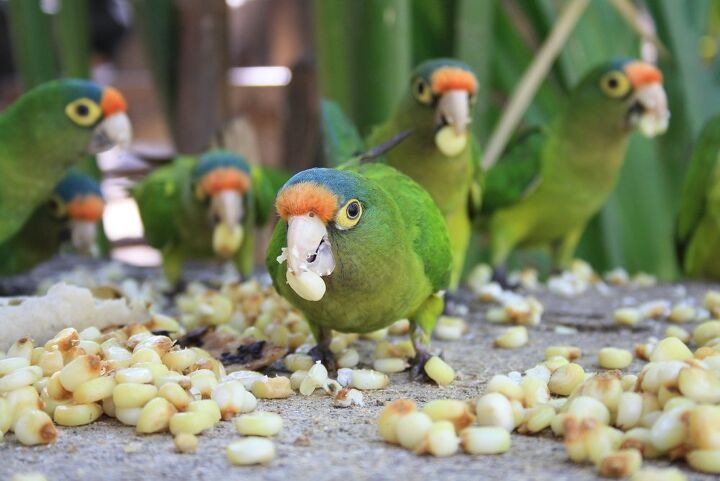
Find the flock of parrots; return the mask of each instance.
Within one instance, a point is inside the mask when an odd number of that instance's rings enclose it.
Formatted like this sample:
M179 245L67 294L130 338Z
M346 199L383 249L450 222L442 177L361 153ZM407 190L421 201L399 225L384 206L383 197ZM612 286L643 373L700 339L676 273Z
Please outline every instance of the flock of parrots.
M267 251L267 267L278 292L305 313L325 355L331 329L369 333L402 318L409 318L420 365L425 354L422 344L444 307L442 291L457 289L472 231L479 228L487 235L496 280L505 283L505 264L513 249L530 246L549 246L555 268L566 267L589 220L598 212L613 188L624 159L630 134L636 129L648 137L664 133L670 118L661 72L652 65L635 60L615 60L590 71L569 95L566 107L551 124L517 136L498 163L486 172L479 166L482 147L468 129L477 90L477 78L466 64L449 58L425 62L414 71L392 115L364 140L335 103L322 101L322 128L326 167L306 170L291 176L247 162L237 153L214 149L199 157L181 156L169 165L156 169L130 190L140 209L147 242L162 252L164 272L171 283L180 280L184 260L216 257L232 260L243 275L252 273L256 228L271 220L273 208L280 216ZM93 250L95 227L102 215L103 200L96 180L72 168L83 155L130 142L131 132L124 99L115 89L80 80L58 80L29 91L0 115L0 276L22 272L57 253L69 225L73 244L81 251ZM720 260L715 250L720 238L720 115L709 122L697 142L690 165L677 222L677 240L684 270L688 276L720 278Z

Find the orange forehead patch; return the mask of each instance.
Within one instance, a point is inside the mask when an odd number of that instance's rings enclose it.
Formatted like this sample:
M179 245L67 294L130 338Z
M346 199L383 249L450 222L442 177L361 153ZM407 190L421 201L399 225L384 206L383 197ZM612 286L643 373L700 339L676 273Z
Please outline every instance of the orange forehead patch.
M636 61L628 63L624 68L626 74L630 80L631 84L636 88L646 85L663 82L663 75L661 71L654 66L643 62Z
M71 219L95 222L99 220L102 216L104 208L104 201L99 197L95 195L88 195L72 200L67 206L68 215Z
M202 179L200 183L201 188L209 195L214 195L222 191L229 190L236 190L242 193L246 192L250 186L250 178L245 172L235 168L217 168L207 173Z
M325 223L333 219L337 209L337 196L322 186L309 182L302 182L288 187L282 190L278 195L276 202L276 208L279 215L286 221L290 216L303 215L310 213L314 213Z
M477 80L472 72L456 67L446 67L436 70L431 76L431 87L434 93L441 94L450 90L465 90L472 94L477 90Z

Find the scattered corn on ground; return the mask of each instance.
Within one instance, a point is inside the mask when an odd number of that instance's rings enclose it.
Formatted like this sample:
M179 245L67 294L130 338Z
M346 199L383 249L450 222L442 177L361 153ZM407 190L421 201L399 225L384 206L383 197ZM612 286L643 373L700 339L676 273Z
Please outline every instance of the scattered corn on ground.
M701 313L681 322L671 318L673 312L644 317L637 325L612 327L623 332L643 326L662 325L662 330L652 332L656 338L635 332L632 342L615 333L618 343L606 342L602 345L583 343L583 337L592 335L575 331L581 325L556 319L556 310L544 309L541 326L509 320L502 321L507 324L519 324L527 329L528 343L510 351L493 348L493 341L507 326L479 324L463 313L444 322L448 328L444 333L438 328L433 335L439 341L451 340L456 342L443 345L447 361L453 371L453 382L443 390L431 385L410 384L406 380L406 373L398 373L413 355L412 347L405 337L392 338L406 334L407 324L401 321L385 332L373 334L374 341L356 341L356 336L336 335L332 346L338 360L343 356L350 367L342 367L337 376L332 378L306 354L311 341L307 337L297 348L295 356L290 356L283 361L289 372L284 376L266 378L262 373L240 372L217 376L214 383L205 371L195 375L195 385L180 386L191 399L188 404L199 401L214 401L220 413L220 418L233 419L223 428L207 429L196 434L178 432L174 435L146 437L139 435L133 437L122 431L120 444L111 448L132 457L140 457L144 447L165 443L159 454L177 452L182 460L173 462L188 467L182 459L191 459L194 452L212 455L216 460L207 462L212 465L259 463L272 463L273 467L264 469L281 469L285 462L296 463L310 471L330 449L357 456L364 445L368 450L381 435L376 434L367 438L355 427L363 424L363 419L374 418L386 400L406 396L416 399L415 411L429 417L431 422L418 445L413 444L419 438L410 422L402 438L415 451L441 457L457 455L451 462L472 463L474 456L496 454L509 450L509 454L494 458L493 464L511 472L509 466L518 466L518 456L535 443L526 442L527 436L509 435L509 429L501 426L484 425L482 420L494 416L495 401L478 402L487 389L508 400L512 414L504 420L512 429L529 435L550 429L561 408L559 399L572 398L574 392L586 381L587 372L602 371L600 349L618 347L629 352L634 350L633 341L639 344L633 354L633 362L622 374L639 373L645 363L638 360L637 356L656 357L688 355L677 343L659 344L667 327L680 327L690 335L690 351L693 358L698 354L696 339L706 339L707 348L714 350L714 323L696 330L703 321L715 318L715 314L702 315L704 310L710 313L710 308L704 306L702 296L696 296L696 301L679 295L670 302L670 311L676 311L675 306L685 302ZM158 398L165 399L181 414L192 412L205 412L208 418L217 419L218 413L207 403L182 411L159 394L164 389L153 382L143 382L148 376L132 362L135 352L125 342L124 348L131 354L130 371L106 373L85 382L110 377L119 385L132 383L157 387L158 394L144 404L143 409ZM239 381L247 394L255 395L257 406L255 411L227 416L212 395L213 389L232 380ZM603 325L614 326L613 313L615 307L644 305L648 298L628 299L640 286L631 285L629 276L626 284L605 282L611 292L622 293L617 297L609 297L602 311L605 317ZM596 468L605 475L621 472L638 463L637 450L647 461L648 456L640 450L626 446L621 447ZM279 433L266 438L250 428L249 434L240 434L240 419L264 418L266 412L278 412L282 421ZM650 462L634 473L633 479L685 479L682 473L661 467ZM68 432L64 426L54 426L58 441L68 436L76 442L83 437L83 427ZM694 463L713 463L713 450L695 448ZM266 337L276 325L290 325L281 317L273 317L261 330ZM506 372L514 387L500 378L486 386L491 365L494 372ZM578 409L594 413L602 420L604 411L590 400L585 407L580 401ZM182 405L182 396L176 388L167 388L162 392ZM546 305L547 286L536 285L534 295ZM634 380L631 375L619 378L623 386L622 395L636 393L626 387ZM288 396L298 396L302 382L313 397L288 400ZM94 411L83 406L77 413L80 420L92 418ZM194 325L180 314L179 329L207 324L203 321ZM533 366L533 357L542 362L524 374L507 370ZM130 405L139 402L133 396L147 396L152 389L140 389L131 396ZM212 367L204 366L198 369L177 372L189 379L193 373L205 369L213 371ZM432 464L414 465L406 458L401 460L414 472ZM269 421L264 432L273 432L277 423L273 415ZM40 360L31 353L29 363L23 367L40 366ZM245 398L237 395L239 389L227 391L225 399ZM43 366L59 362L55 354L44 359ZM170 362L187 362L182 355L170 355ZM13 440L18 437L8 433L6 446L18 446ZM163 413L164 402L155 402L154 412ZM93 402L75 403L74 392L68 406L89 405ZM13 352L26 352L28 346L22 342ZM597 294L596 284L591 284L585 294ZM616 423L618 415L610 412L607 423ZM361 391L358 386L371 386L378 386L378 390ZM377 463L369 462L369 458L361 460L367 470ZM455 399L447 404L430 401L443 398ZM523 409L523 422L516 425L520 410L519 403ZM704 360L711 357L706 349L699 351ZM102 364L108 360L102 350L98 355ZM352 410L337 410L332 407L354 406ZM43 456L51 456L56 447L51 447ZM255 327L257 317L244 328ZM109 381L96 381L97 389ZM29 416L28 424L41 422ZM428 423L415 418L421 428ZM222 446L208 440L222 439ZM354 439L358 443L346 445L342 443ZM283 458L283 463L272 462L273 458ZM595 399L609 411L604 400ZM674 332L672 337L679 339L682 333ZM94 402L100 405L104 412L106 402ZM329 431L327 421L338 432ZM142 358L144 362L154 363L154 359ZM159 362L163 365L166 357L162 354ZM21 472L33 472L39 469L25 469ZM130 411L130 422L137 411ZM47 479L53 479L52 473L46 472ZM181 351L172 345L170 352ZM106 429L112 427L105 422L101 425ZM487 461L472 466L487 466ZM308 407L296 415L301 406ZM68 365L63 356L63 369ZM578 376L578 368L582 369L582 377ZM524 419L528 411L534 415ZM611 349L609 359L615 359ZM550 479L538 475L535 479ZM209 399L203 396L210 390ZM314 462L308 465L306 457ZM514 458L512 463L503 460ZM328 447L328 438L333 440Z

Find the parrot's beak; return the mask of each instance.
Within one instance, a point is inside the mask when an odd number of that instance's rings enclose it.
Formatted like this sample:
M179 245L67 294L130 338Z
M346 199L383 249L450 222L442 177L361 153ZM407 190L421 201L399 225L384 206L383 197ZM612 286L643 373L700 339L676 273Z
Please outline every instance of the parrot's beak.
M213 215L218 221L213 230L213 248L215 253L222 257L228 258L235 254L242 243L244 232L241 222L243 215L243 197L239 191L230 189L221 191L212 196L210 209Z
M71 240L74 247L81 253L85 255L94 255L94 251L96 246L96 238L97 226L95 221L74 219L70 221L71 235Z
M288 283L298 296L310 301L319 301L325 294L326 286L322 276L330 275L334 271L335 263L328 237L327 228L320 218L312 213L303 215L288 217L287 247L278 258L278 262L287 261L287 269L286 278Z
M629 112L629 121L632 126L637 126L643 135L649 137L653 137L664 133L667 129L669 124L670 114L667 103L667 97L664 88L658 83L654 83L642 87L636 91L631 100Z
M450 90L441 95L436 108L435 121L436 128L435 139L435 144L440 151L447 156L455 156L461 153L466 147L468 138L467 131L467 126L471 121L469 113L469 93L465 90Z
M670 113L668 106L666 93L662 85L663 78L662 72L653 65L638 61L627 64L624 69L635 91L629 100L628 121L631 127L638 127L644 136L651 137L664 133L668 128Z
M103 114L104 120L95 127L87 153L94 154L108 150L116 145L125 148L130 144L132 137L132 130L130 122L126 112L126 104L125 100L117 90L111 87L107 87L103 92L100 104Z

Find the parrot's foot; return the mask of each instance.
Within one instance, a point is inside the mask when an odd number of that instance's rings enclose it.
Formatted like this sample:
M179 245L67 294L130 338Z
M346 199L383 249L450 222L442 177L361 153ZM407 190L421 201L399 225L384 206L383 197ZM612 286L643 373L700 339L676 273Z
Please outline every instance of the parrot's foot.
M503 290L514 290L518 288L518 284L511 284L508 280L507 274L507 270L505 266L496 266L493 270L493 274L491 280L499 284Z
M308 354L316 361L320 361L326 368L330 376L334 377L337 371L336 362L333 354L328 345L322 344L324 343L319 343L314 347L310 350Z
M416 347L416 355L410 362L411 366L410 371L410 377L412 381L421 382L430 382L430 378L426 373L424 369L425 365L432 356L427 350Z

